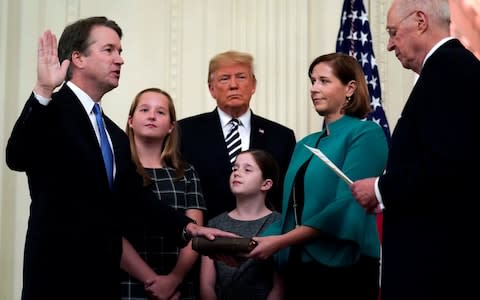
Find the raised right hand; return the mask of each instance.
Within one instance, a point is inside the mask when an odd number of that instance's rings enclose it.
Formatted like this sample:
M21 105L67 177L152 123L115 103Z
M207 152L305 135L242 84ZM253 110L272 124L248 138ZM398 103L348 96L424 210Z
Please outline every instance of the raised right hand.
M43 34L39 39L38 46L37 77L37 82L34 88L35 93L49 99L53 92L65 79L67 70L70 63L70 60L64 60L60 65L57 49L57 40L55 35L49 29L43 33Z

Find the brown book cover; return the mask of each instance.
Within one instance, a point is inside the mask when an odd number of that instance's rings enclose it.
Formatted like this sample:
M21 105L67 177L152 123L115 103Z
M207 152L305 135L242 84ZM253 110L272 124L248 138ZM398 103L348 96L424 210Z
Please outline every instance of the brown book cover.
M249 253L257 244L257 242L250 238L235 238L217 237L213 240L209 240L203 237L194 237L192 240L192 248L196 251L203 255L223 254L228 255L235 255Z

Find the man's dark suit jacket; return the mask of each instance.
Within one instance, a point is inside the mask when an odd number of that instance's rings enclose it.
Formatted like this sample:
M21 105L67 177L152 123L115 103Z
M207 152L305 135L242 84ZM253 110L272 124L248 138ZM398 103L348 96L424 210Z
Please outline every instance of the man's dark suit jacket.
M41 299L119 299L120 280L119 275L122 233L143 218L169 229L168 233L180 239L182 230L188 220L154 198L149 190L142 188L142 180L136 173L130 157L129 142L126 134L107 117L103 116L113 145L116 167L116 173L113 190L110 190L98 141L90 120L79 100L68 86L64 85L47 106L43 106L31 95L14 127L6 149L7 164L13 170L26 171L30 190L31 202L24 256L23 300Z
M235 199L229 188L229 178L232 167L228 158L226 145L218 113L216 109L214 111L186 118L179 121L181 140L181 150L185 159L195 167L199 175L207 208L206 221L223 212L232 210L235 206ZM275 195L274 205L279 209L281 204L281 188L284 176L290 160L296 142L294 132L289 128L251 113L251 122L250 149L263 149L270 153L278 162L281 174L281 181Z
M379 180L379 188L385 205L383 229L382 300L403 299L464 299L461 294L470 292L478 298L477 283L473 285L468 281L474 278L467 269L478 270L478 249L472 245L478 243L479 230L478 203L478 176L470 176L478 170L480 159L476 147L480 130L479 126L480 100L478 89L480 78L480 62L455 39L447 42L435 51L427 60L407 101L393 133L386 172Z

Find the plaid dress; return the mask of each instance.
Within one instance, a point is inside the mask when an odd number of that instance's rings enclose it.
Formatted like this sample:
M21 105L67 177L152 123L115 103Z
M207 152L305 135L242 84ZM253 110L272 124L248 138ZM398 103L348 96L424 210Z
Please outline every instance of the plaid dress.
M176 174L174 169L169 167L152 169L145 169L151 175L152 181L152 190L160 201L164 201L172 207L179 211L184 212L188 209L197 209L206 210L205 204L202 193L199 178L193 166L189 165L185 170L183 178L176 180ZM179 253L179 249L173 241L163 236L154 228L149 228L144 226L143 231L127 237L139 254L154 271L160 275L166 275L173 269L176 264ZM121 293L121 300L144 300L148 299L148 295L145 291L143 284L132 277L125 272L122 272ZM195 299L197 291L195 276L198 276L198 269L193 268L180 286L181 295L181 299Z

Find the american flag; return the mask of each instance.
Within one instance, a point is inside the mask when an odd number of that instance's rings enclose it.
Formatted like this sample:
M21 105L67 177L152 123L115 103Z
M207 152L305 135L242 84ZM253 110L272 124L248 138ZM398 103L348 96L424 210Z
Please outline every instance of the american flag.
M342 52L354 57L361 65L365 75L368 86L372 111L366 118L373 121L381 126L385 134L389 145L391 136L388 124L382 104L380 83L378 70L374 54L372 43L372 38L367 14L362 0L344 0L339 31L337 39L336 52ZM383 214L379 213L376 218L378 231L381 243L382 242Z
M390 143L390 132L388 124L382 104L380 83L378 70L372 45L372 38L367 14L362 0L345 0L343 6L340 27L337 39L336 52L340 52L348 54L356 58L361 65L363 69L368 85L369 92L371 100L372 112L368 115L367 119L374 121L382 127L387 138L388 143Z

